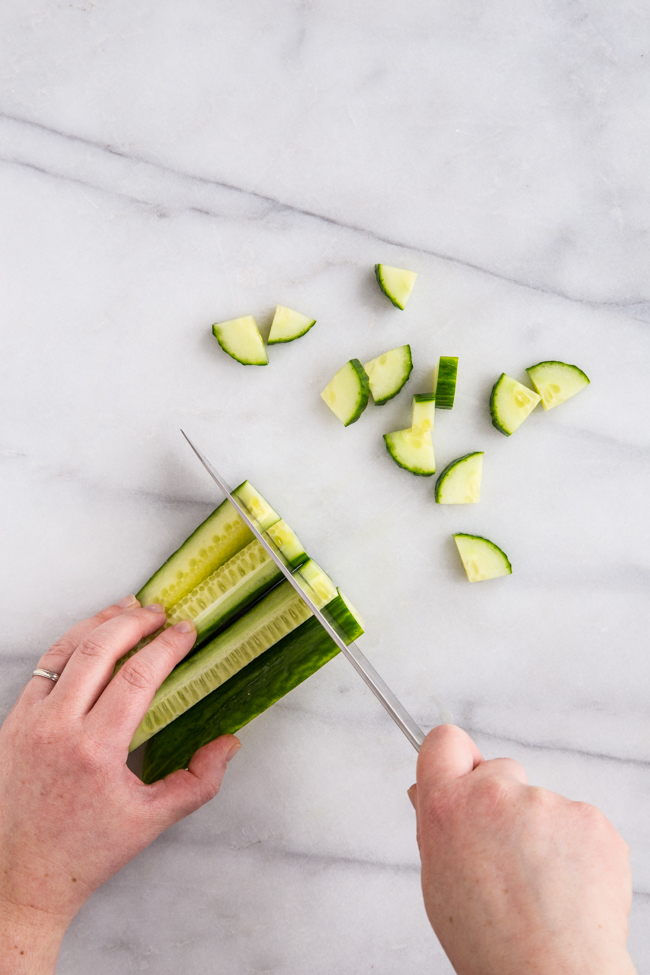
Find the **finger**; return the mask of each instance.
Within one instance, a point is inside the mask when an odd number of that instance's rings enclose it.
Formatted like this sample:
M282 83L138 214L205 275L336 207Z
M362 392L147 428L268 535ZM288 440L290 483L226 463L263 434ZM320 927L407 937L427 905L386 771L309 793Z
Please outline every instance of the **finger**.
M164 779L146 788L152 792L154 804L164 820L164 828L192 813L214 797L218 793L228 763L242 746L240 740L232 735L225 735L216 739L199 749L192 758L187 770L179 770L169 775Z
M166 616L162 607L155 604L149 607L129 610L103 623L84 637L70 658L50 697L51 702L68 708L79 714L88 712L111 679L115 663L142 639L152 634L164 624Z
M476 771L480 777L494 775L504 779L510 779L526 785L528 784L528 778L525 769L520 763L513 759L507 757L483 761Z
M481 754L473 741L463 730L453 725L440 725L432 730L427 736L419 752L416 775L419 792L429 793L443 787L451 781L469 773L483 761Z
M103 609L95 615L76 624L71 628L59 639L53 645L39 660L37 668L49 670L60 675L63 671L69 659L82 640L100 625L130 609L137 607L139 603L135 596L131 595L110 606ZM32 679L28 685L29 696L35 699L44 698L50 693L54 686L54 682L46 678L37 677Z
M111 740L119 747L127 749L150 704L156 691L175 666L191 649L196 639L196 631L191 621L183 620L159 634L153 641L141 649L126 662L110 682L89 713L86 726L90 732Z

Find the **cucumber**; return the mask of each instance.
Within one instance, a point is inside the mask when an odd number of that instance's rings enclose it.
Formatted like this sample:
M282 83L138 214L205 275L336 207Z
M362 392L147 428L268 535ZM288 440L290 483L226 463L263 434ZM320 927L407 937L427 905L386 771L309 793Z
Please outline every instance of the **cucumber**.
M310 676L340 651L336 645L312 616L149 740L146 747L143 769L143 782L151 783L180 768L186 768L192 756L198 748L223 734L234 733ZM363 633L363 624L355 611L340 592L323 610L348 644Z
M457 371L458 357L440 357L438 366L435 386L436 400L436 408L452 410L454 404L457 375Z
M355 358L346 363L337 373L321 393L323 400L345 426L355 423L367 406L369 395L369 379L359 360Z
M381 289L396 307L403 310L409 298L418 273L381 264L375 264L375 270L376 278Z
M376 405L382 405L395 396L401 389L408 379L413 368L410 345L405 345L385 353L365 364L364 369L368 376L370 391Z
M266 344L273 344L289 342L301 337L313 327L315 320L283 306L277 305L268 339Z
M309 617L311 613L306 604L286 579L262 599L256 605L188 659L179 664L156 691L152 703L135 734L130 747L133 750L228 679ZM327 603L320 598L318 587L307 580L304 587L318 609ZM313 570L314 576L325 573L316 566ZM295 577L300 581L300 569Z
M503 434L510 435L520 426L542 398L538 394L503 372L492 389L490 400L490 410L493 426Z
M435 490L435 502L447 504L476 503L480 501L480 493L484 452L472 452L450 463L443 471L437 480Z
M284 520L280 520L267 529L267 534L270 539L285 557L288 567L292 569L297 568L307 561L308 556L305 552L302 544L293 531Z
M541 397L544 410L549 410L570 398L589 385L590 381L584 372L576 366L562 362L550 360L541 362L531 367L526 370L535 388Z
M136 594L142 605L160 602L167 611L189 593L204 579L250 542L255 537L227 499L202 523ZM263 531L280 520L278 515L247 480L235 489L234 493L258 523Z
M468 578L470 582L483 581L507 575L512 573L512 567L505 553L496 545L484 537L462 533L455 533L454 539Z
M435 457L431 433L434 424L435 410L435 394L418 394L413 397L412 410L412 427L384 435L386 447L394 461L401 467L416 475L429 477L435 473Z
M224 351L237 361L245 365L265 365L269 363L263 340L253 316L245 316L212 325L212 331Z

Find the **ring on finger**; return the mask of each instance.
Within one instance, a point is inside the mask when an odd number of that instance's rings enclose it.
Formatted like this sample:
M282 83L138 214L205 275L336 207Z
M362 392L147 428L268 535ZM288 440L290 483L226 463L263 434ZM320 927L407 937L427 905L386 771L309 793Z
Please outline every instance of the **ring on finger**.
M60 677L60 674L44 669L38 668L33 671L32 677L39 676L44 677L56 683Z

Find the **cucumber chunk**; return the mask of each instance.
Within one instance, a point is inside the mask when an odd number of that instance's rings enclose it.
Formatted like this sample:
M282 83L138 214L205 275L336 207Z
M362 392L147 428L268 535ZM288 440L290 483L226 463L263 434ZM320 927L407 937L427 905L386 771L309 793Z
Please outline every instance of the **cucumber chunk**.
M383 264L375 264L375 270L376 278L381 289L396 307L403 310L409 298L417 277L417 273Z
M266 344L273 344L290 342L302 336L312 328L316 321L305 316L284 306L277 305L268 339Z
M250 542L255 537L227 499L198 527L136 594L142 605L161 603L166 611L188 594L204 579ZM239 498L264 531L280 520L278 515L247 480L232 492Z
M435 490L435 502L446 504L455 504L476 503L480 502L480 494L484 452L472 452L450 463L443 471L437 480Z
M280 520L269 528L267 532L270 539L281 552L287 561L289 568L294 569L306 562L308 557L302 544L293 531L284 520Z
M309 559L305 564L301 566L295 577L312 601L320 608L336 597L337 590L330 578L313 560Z
M492 389L490 400L490 410L493 426L503 434L510 435L515 432L541 400L539 394L533 391L506 374L503 373Z
M131 751L149 738L222 684L311 616L311 612L286 579L240 618L191 657L177 666L162 684L154 696L152 703L136 732L130 746ZM325 603L320 600L316 591L312 589L308 594L320 609Z
M512 567L505 553L496 545L484 537L461 533L455 533L454 539L469 581L474 582L487 580L510 574L512 573Z
M549 410L570 398L589 385L590 381L584 372L576 366L562 362L549 360L541 362L531 367L526 370L535 388L541 397L544 410Z
M371 395L376 405L382 405L395 396L401 389L408 379L413 368L410 345L405 345L385 353L365 364L364 369L368 376Z
M413 399L412 408L412 424L410 428L384 435L385 444L390 455L399 466L415 475L430 476L435 473L435 457L431 432L434 426L435 410L435 394L416 394Z
M232 320L213 324L212 331L224 351L237 361L245 365L265 365L269 363L263 340L253 316L245 316Z
M198 748L221 735L237 731L310 676L340 651L315 618L311 617L150 739L146 747L142 779L147 783L155 781L180 768L186 768L192 756ZM363 633L363 622L339 590L338 595L323 610L348 644Z
M352 359L338 371L330 382L320 394L327 405L341 421L346 426L356 422L368 404L369 394L369 381L366 372L358 359Z
M458 357L440 357L437 369L437 374L435 386L436 400L436 408L452 410L454 404L457 375L457 371Z

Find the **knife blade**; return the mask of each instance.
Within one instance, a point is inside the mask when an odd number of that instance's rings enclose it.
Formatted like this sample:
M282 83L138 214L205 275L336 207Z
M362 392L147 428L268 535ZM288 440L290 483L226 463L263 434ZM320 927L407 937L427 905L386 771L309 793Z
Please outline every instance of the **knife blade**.
M241 503L232 493L227 483L190 439L185 432L180 430L184 437L209 474L229 501L239 512L242 519L279 568L287 580L301 597L325 631L349 661L415 749L419 751L425 736L421 729L355 643L347 645L305 592L256 526Z

